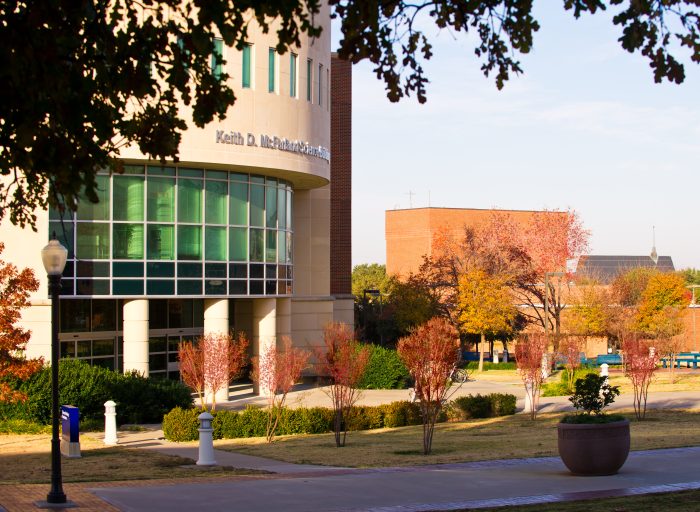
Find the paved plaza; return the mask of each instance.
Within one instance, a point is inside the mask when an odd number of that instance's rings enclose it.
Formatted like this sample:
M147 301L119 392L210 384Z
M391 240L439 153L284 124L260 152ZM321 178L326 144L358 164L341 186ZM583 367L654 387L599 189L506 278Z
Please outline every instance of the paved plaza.
M619 496L700 488L700 446L695 447L633 452L618 475L603 477L575 477L568 472L558 457L475 462L393 468L358 469L294 464L217 450L215 456L218 464L267 471L272 474L264 475L162 481L68 484L64 485L67 495L84 511L166 511L171 512L201 510L263 512L278 510L288 512L408 512L462 509ZM120 433L120 445L127 447L137 447L197 459L197 448L164 441L160 430L155 426L149 431ZM32 503L45 497L47 485L0 486L0 511L10 512L36 510ZM679 408L700 409L700 393L696 392L654 393L650 398L649 408ZM523 407L523 392L515 383L501 382L469 382L458 393L510 392L517 395L519 408ZM289 398L292 404L310 406L327 404L328 398L321 388L308 387L297 390ZM406 399L407 390L364 392L363 404L371 404ZM238 409L249 403L261 403L261 398L251 396L250 389L238 388L225 407ZM570 409L566 397L542 398L540 411L549 412ZM631 408L630 397L623 395L615 402L615 408Z

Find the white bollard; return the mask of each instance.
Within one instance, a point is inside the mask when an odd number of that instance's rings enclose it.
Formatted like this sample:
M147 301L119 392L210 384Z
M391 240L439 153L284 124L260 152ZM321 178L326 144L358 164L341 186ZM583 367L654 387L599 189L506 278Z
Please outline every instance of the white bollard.
M493 363L499 364L499 355L497 351L495 350L494 349L493 356Z
M609 366L607 363L603 363L600 367L600 376L606 377L606 379L609 375Z
M217 465L214 457L213 438L213 432L212 423L213 417L209 412L204 412L198 416L200 422L199 435L199 457L196 464L202 466L208 466Z
M104 403L105 409L105 429L104 444L113 446L118 444L116 421L116 403L111 400Z

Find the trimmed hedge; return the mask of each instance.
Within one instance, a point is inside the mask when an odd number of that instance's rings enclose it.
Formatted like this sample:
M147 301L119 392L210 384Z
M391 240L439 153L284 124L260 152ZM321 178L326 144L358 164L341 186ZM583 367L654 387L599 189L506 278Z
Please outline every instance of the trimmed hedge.
M460 420L495 417L515 414L516 408L516 396L511 394L492 393L494 394L484 395L478 394L459 397L452 401L450 405L450 416L455 419Z
M397 427L422 424L419 404L406 401L400 401L378 406L359 406L352 408L348 417L348 429L354 431L390 427ZM241 411L220 410L212 413L214 419L212 424L214 439L226 439L265 436L268 418L267 410L259 407L249 406ZM277 435L332 433L334 411L329 408L314 407L308 408L284 409L276 431ZM163 417L163 431L167 440L179 442L198 440L198 416L202 410L175 408ZM444 413L438 421L447 421Z
M59 388L60 404L70 404L79 408L82 420L91 420L104 422L104 403L108 400L114 400L117 404L117 420L118 424L129 423L158 423L165 413L178 406L187 408L193 404L190 390L183 384L173 381L145 378L136 373L122 374L97 366L92 366L81 360L65 359L59 362ZM51 369L48 365L22 383L17 383L16 388L28 394L28 399L22 403L0 405L0 418L25 420L42 424L50 424L51 414Z
M358 388L365 389L401 389L409 387L410 375L407 369L398 356L396 350L389 349L375 345L367 345L370 349L370 358L364 374L361 380L358 384Z
M348 416L348 430L355 431L382 428L392 428L422 424L420 403L405 401L397 401L379 406L357 406L352 408ZM227 439L265 436L268 418L267 410L259 407L249 406L241 411L220 410L213 412L213 439ZM496 394L461 397L453 401L441 413L438 422L447 421L448 416L455 419L483 418L515 414L516 398L513 394ZM332 433L334 411L329 408L314 407L308 408L284 409L276 433L278 435ZM166 439L177 442L198 440L198 416L202 410L176 408L163 417L163 431Z

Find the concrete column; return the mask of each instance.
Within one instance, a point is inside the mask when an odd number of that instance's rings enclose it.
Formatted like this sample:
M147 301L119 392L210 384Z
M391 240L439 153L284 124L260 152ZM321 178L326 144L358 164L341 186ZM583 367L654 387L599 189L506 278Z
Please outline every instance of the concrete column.
M125 373L134 370L145 376L149 376L149 301L146 299L136 299L132 300L125 300L123 308L123 368Z
M277 300L273 298L268 299L255 299L253 302L253 337L252 341L253 347L253 354L260 357L277 345ZM259 394L266 395L267 390L260 389L256 384L254 391Z
M204 299L204 336L211 334L227 334L229 331L229 306L228 299ZM218 391L216 395L216 403L229 401L229 389L227 387ZM206 401L210 401L210 396Z
M276 333L277 339L281 341L283 336L291 337L292 330L291 325L291 298L278 298L276 301Z

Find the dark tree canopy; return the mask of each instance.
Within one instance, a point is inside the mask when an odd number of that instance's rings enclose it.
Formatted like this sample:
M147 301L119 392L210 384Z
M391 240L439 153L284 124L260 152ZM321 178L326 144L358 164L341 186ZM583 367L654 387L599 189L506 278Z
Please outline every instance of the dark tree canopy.
M299 43L301 34L319 35L320 0L269 0L265 2L222 0L188 0L95 2L83 0L10 0L0 3L0 173L6 178L0 185L0 220L7 214L14 224L35 226L34 210L49 203L74 208L80 191L95 202L95 172L103 167L119 172L118 150L132 143L152 159L177 161L178 147L187 121L178 107L180 100L190 107L193 124L202 127L216 118L223 119L236 99L225 74L212 71L213 37L221 37L227 46L243 47L251 21L278 33L280 53ZM431 45L417 22L427 16L437 27L457 32L475 32L479 38L474 50L485 76L493 76L500 89L513 73L523 72L517 57L530 51L539 24L532 14L532 0L422 0L412 3L396 0L330 0L332 14L339 18L343 37L337 53L354 63L369 59L378 78L385 82L388 98L393 102L413 93L421 103L425 101L427 80L421 64L432 56ZM608 8L614 9L613 23L621 28L620 45L630 52L639 52L648 59L656 82L664 80L680 83L685 79L684 67L672 52L684 46L694 63L700 62L700 11L697 0L562 0L563 7L576 17Z

